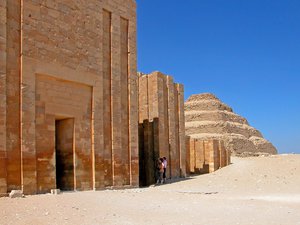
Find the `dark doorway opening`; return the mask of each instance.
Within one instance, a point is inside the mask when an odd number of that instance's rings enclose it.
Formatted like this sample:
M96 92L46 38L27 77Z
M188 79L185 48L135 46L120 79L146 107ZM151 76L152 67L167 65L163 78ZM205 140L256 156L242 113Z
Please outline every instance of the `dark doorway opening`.
M158 119L154 119L152 123L147 120L146 119L143 123L139 124L139 183L140 187L145 187L156 183L156 161L159 156L159 150Z
M74 149L74 119L70 118L70 119L55 120L55 137L56 159L56 184L57 188L61 190L68 191L74 190Z

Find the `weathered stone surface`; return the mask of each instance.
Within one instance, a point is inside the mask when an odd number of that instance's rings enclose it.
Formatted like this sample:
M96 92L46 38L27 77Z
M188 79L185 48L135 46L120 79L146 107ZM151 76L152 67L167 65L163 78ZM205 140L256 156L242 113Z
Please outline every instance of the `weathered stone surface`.
M20 1L11 1L7 0L7 18L6 35L7 33L6 46L7 49L6 54L6 116L6 149L7 155L6 159L7 187L8 191L21 189L21 173L20 130L20 79L21 61L20 57L21 47L20 43L21 37L21 23L20 19L21 15L21 10Z
M177 84L178 98L178 116L179 120L178 124L179 136L179 144L180 164L181 172L180 170L181 176L185 177L186 175L186 159L185 132L185 123L184 104L184 86L181 84Z
M57 166L60 160L57 148L65 149L61 152L63 170L68 176L63 179L64 188L76 190L87 190L121 186L138 186L139 179L138 160L138 80L136 70L136 3L132 0L99 1L93 0L86 2L71 0L38 1L32 0L16 1L0 0L0 146L0 194L15 189L22 189L25 194L46 193L58 187L58 177Z
M186 135L199 140L224 140L225 148L233 153L238 155L246 152L250 154L260 152L274 154L278 153L276 149L271 143L264 139L261 133L257 130L249 125L246 119L234 113L230 107L220 101L218 98L211 94L200 94L191 96L185 103L186 131Z
M194 173L199 174L211 173L230 164L230 151L226 150L224 145L224 141L214 140L205 140L195 139L190 137L186 137L186 150L187 154L186 161L186 171L189 175Z
M6 68L7 56L6 52L7 46L7 33L6 29L7 17L7 4L6 0L0 0L0 196L7 193L7 174L6 169L7 171L6 164L7 159L6 136L6 105L7 100L6 93L6 80L7 72Z
M159 72L154 72L148 75L139 74L139 123L143 124L145 120L149 120L151 123L156 117L158 120L158 137L155 144L158 144L159 148L158 152L160 157L167 157L168 161L167 176L175 178L176 177L185 176L186 162L184 116L184 90L182 85L174 83L172 76L167 76Z

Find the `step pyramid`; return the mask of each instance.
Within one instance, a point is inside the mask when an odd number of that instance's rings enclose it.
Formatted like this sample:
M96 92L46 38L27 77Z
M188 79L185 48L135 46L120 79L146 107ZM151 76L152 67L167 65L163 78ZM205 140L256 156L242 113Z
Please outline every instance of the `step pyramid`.
M261 153L277 154L276 148L269 141L268 142L258 130L249 125L248 121L241 116L233 112L232 108L220 101L215 95L208 93L192 95L185 103L185 123L186 135L199 140L223 140L225 144L226 149L231 151L232 155L253 155Z

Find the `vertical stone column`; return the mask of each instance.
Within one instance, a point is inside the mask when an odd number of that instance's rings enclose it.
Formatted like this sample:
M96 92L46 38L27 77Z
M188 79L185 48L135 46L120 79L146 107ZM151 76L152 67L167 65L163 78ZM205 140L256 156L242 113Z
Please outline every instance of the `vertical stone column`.
M204 148L203 141L199 140L195 140L195 167L197 170L197 172L202 173L204 164Z
M32 68L29 62L27 63L24 57L22 61L22 103L21 107L22 115L22 125L21 130L22 140L21 144L22 164L22 189L25 194L36 194L37 182L36 157L35 126L35 83L36 81L35 76L35 72Z
M137 56L136 41L137 43L136 36L136 4L132 8L134 12L132 17L129 21L128 36L128 49L129 59L128 72L129 80L128 78L129 88L129 152L130 174L130 186L139 186L139 161L138 138L138 116L139 118L138 110L139 112L138 103L139 99L138 98L138 88L137 65Z
M113 174L112 141L112 110L113 106L112 101L113 103L112 94L112 85L114 85L112 78L112 35L111 31L112 25L112 15L110 11L103 10L103 68L103 126L104 150L103 159L104 181L104 186L113 186Z
M143 121L149 119L149 106L150 102L148 102L148 77L147 75L143 75L139 77L139 123L143 123Z
M144 131L144 123L139 123L138 129L139 141L139 165L138 170L139 168L139 174L143 175L144 173L145 175L144 160L144 150L146 146L145 144ZM140 177L139 175L139 181L138 185L140 186L144 185L144 181L143 178L145 177Z
M219 140L219 146L218 144L219 148L220 162L220 167L225 167L227 164L227 152L224 145L224 141Z
M6 50L7 32L6 28L7 16L7 9L6 0L0 0L0 197L7 192L7 187L6 156L7 158L6 149L6 72L7 74L6 67Z
M170 148L169 135L169 129L170 131L169 122L169 117L168 113L169 105L168 91L167 78L168 77L163 74L160 74L162 78L163 82L162 81L163 91L163 109L164 127L164 146L162 156L164 156L169 160L169 164L171 162L170 159ZM173 167L171 164L167 166L166 174L167 178L171 178L171 168Z
M227 163L226 161L227 165L230 165L231 163L231 151L226 149L227 154L226 152L227 156Z
M195 172L195 139L191 138L190 141L190 159L189 157L190 163L190 172L193 173Z
M15 189L21 189L21 163L20 140L20 70L21 60L20 62L21 48L20 44L21 34L21 5L20 1L7 1L7 50L7 56L6 61L7 65L6 90L7 95L6 99L7 103L6 130L7 167L7 175L8 191Z
M121 18L120 20L121 54L121 90L121 128L120 126L121 132L121 160L122 158L121 167L122 185L130 185L130 175L129 142L129 85L129 59L128 55L129 51L128 46L128 37L129 23L127 19Z
M111 162L111 93L110 95L111 89L111 32L111 17L109 12L102 10L101 14L99 14L99 20L102 25L100 42L101 42L102 52L98 52L101 54L102 61L99 62L100 66L100 70L101 76L98 76L98 80L95 84L93 91L93 114L92 118L93 120L92 135L93 141L94 163L94 189L96 190L104 188L105 184L105 170L111 171L111 165L107 166L106 156ZM111 181L111 173L109 177Z
M220 169L220 161L221 161L220 157L221 157L219 149L219 141L217 140L213 140L214 150L215 153L214 158L215 167L215 171L219 169Z
M149 111L149 118L151 122L154 119L152 118L157 118L159 117L158 108L159 103L158 82L158 78L157 74L152 74L148 76L148 93Z
M175 122L175 133L176 151L176 175L179 176L181 175L180 168L180 145L179 128L179 115L178 94L177 84L173 83L174 91L174 104Z
M168 112L167 99L168 101L167 95L167 91L165 79L164 75L156 71L154 75L157 79L157 90L158 96L156 108L158 113L159 123L159 145L160 157L164 157L165 155L168 159L169 157L169 143L168 138L169 140L168 127Z
M209 169L210 157L210 149L211 149L210 145L210 141L206 140L204 142L203 140L204 152L204 166L203 173L209 173Z
M160 155L159 148L159 118L154 118L153 121L153 140L154 138L153 142L154 142L153 146L154 152L154 160L157 160L158 159Z
M208 165L209 163L209 173L211 173L219 169L220 156L219 153L218 141L214 140L210 140L208 141L206 146L205 151L207 151L209 155L208 160L209 160Z
M181 176L186 176L186 167L185 163L186 159L185 138L185 124L184 105L184 88L182 84L177 84L178 96L178 105L179 123L179 146L180 160Z
M104 147L104 135L108 135L104 132L103 125L104 119L102 115L104 114L103 111L103 86L103 82L100 82L101 78L99 78L99 83L94 87L93 94L93 100L94 112L93 121L94 125L92 129L93 142L94 160L94 190L96 190L104 188L104 151L106 150ZM110 133L107 134L111 137Z
M118 15L112 14L112 70L111 91L112 99L111 103L112 107L112 162L112 168L113 186L120 186L123 184L122 177L122 142L121 133L122 135L121 129L122 123L121 110L122 112L121 103L121 53L120 22L120 18Z
M175 95L177 99L177 97L175 94L175 88L174 84L173 79L171 76L167 76L168 99L168 115L169 139L169 143L170 151L169 155L170 155L169 159L170 177L178 177L180 176L180 172L178 168L180 168L179 163L179 159L178 144L176 136L178 136L178 128L176 131L176 123L178 120L177 116L174 111L177 111L177 100L175 104Z
M204 142L205 148L205 159L206 163L208 166L208 170L207 172L209 173L214 172L214 160L213 162L214 154L214 148L213 143L209 140Z
M202 167L200 168L200 172L201 174L205 173L205 145L203 140L201 140L200 143L201 143L200 146L200 150L201 148L200 152L201 158L200 162Z
M185 139L186 141L186 173L189 174L191 173L190 168L190 156L191 158L190 153L190 144L191 138L188 136L187 135Z

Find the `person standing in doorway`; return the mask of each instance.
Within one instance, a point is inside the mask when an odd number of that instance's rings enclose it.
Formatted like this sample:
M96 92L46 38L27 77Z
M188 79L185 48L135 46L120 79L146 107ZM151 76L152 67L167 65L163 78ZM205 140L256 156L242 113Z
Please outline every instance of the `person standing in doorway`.
M162 185L163 181L163 174L164 170L163 167L164 169L163 162L163 158L158 158L156 165L156 178L157 182L156 182L157 184L161 183Z
M163 157L163 182L166 183L166 174L167 166L168 162L167 164L167 158L165 157Z

